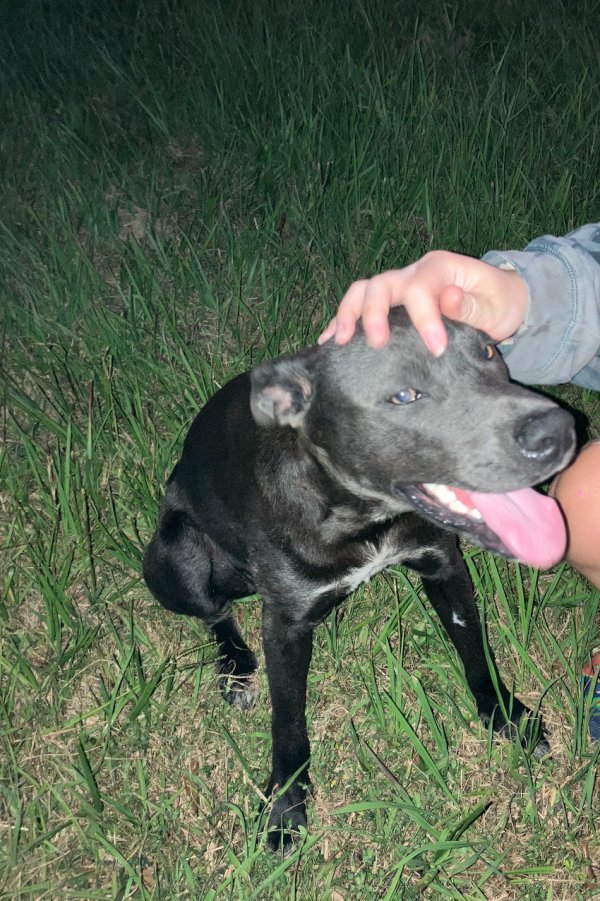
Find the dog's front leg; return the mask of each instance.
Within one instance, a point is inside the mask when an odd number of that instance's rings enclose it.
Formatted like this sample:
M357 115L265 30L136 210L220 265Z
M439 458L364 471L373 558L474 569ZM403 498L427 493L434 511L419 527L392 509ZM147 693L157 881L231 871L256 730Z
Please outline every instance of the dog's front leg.
M492 650L488 647L487 656L484 644L484 635L477 608L470 579L463 559L457 547L451 547L447 558L441 561L426 574L421 572L423 586L430 601L458 652L464 667L466 679L476 702L480 718L486 726L491 720L495 730L513 735L522 717L529 712L520 700L509 692L500 677ZM542 720L529 723L525 733L525 741L532 746L534 755L540 758L549 752L549 746L544 734Z
M269 832L268 843L272 850L287 849L293 840L289 832L306 825L306 797L310 782L308 772L310 753L305 714L307 677L312 653L312 629L292 622L277 609L267 602L264 609L263 622L263 640L272 706L272 771L266 793L275 796L268 824Z

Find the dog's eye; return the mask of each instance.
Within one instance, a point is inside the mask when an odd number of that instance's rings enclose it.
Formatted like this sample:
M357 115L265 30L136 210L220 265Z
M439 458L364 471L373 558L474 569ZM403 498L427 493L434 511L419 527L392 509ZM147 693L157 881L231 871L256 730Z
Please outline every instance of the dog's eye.
M483 359L489 361L495 356L496 350L494 345L488 342L482 349L482 353Z
M414 402L418 400L423 396L421 392L414 388L403 388L391 397L390 397L389 402L395 405L406 405Z

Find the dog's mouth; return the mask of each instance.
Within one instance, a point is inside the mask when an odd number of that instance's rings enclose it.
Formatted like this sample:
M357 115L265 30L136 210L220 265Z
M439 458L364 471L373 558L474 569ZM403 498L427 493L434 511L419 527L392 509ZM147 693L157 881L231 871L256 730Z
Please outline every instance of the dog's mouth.
M567 536L563 517L557 502L529 487L502 494L473 492L436 483L423 483L410 485L399 485L397 489L416 511L444 527L464 534L475 543L503 556L540 568L551 566L562 560L566 550Z

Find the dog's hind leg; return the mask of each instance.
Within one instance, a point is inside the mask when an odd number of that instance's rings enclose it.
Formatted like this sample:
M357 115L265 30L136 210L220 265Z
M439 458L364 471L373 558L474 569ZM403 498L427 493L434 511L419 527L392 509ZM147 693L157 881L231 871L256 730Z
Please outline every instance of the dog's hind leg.
M221 619L211 624L213 634L218 645L220 654L218 664L220 676L220 689L225 700L231 705L246 709L252 706L256 699L257 691L251 678L257 667L257 662L254 654L247 645L242 636L236 619L230 611Z
M238 623L232 612L231 601L254 593L254 587L249 577L236 565L235 561L195 526L184 512L176 510L166 510L162 516L157 530L144 555L143 573L146 583L157 600L167 609L177 613L199 617L210 627L219 649L218 665L221 691L228 703L244 708L251 706L255 698L255 691L250 678L256 669L256 658L242 637Z
M475 699L479 715L484 724L492 723L494 730L514 736L521 718L530 712L517 697L511 694L500 677L492 650L484 646L484 636L470 578L457 546L449 543L448 552L442 557L436 552L431 554L429 564L424 560L413 566L421 576L424 589L455 647L462 661L468 685ZM549 752L549 746L544 734L542 720L530 720L525 732L524 740L532 749L534 756L541 758Z

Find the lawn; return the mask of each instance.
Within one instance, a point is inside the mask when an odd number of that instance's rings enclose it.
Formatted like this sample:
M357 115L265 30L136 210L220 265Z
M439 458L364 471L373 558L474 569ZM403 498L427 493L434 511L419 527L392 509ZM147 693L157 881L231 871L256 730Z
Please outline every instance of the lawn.
M262 359L313 342L351 280L443 247L478 256L489 248L520 248L540 233L560 234L600 216L600 6L597 2L391 2L128 0L116 2L22 0L3 4L0 56L0 248L2 369L0 671L0 897L7 899L430 899L588 899L600 894L599 753L589 742L580 676L585 657L600 643L599 594L565 564L542 574L463 546L504 679L548 724L553 758L537 764L516 745L493 737L480 725L457 658L410 572L393 569L359 591L318 630L308 692L316 795L309 809L310 830L286 859L265 852L258 812L268 773L270 712L263 670L257 707L243 713L222 703L212 663L216 654L201 623L168 614L153 601L139 576L142 551L154 528L163 486L195 412L226 380ZM600 435L598 395L566 385L555 393L588 416L587 434ZM252 598L238 606L244 631L259 650L260 603Z

